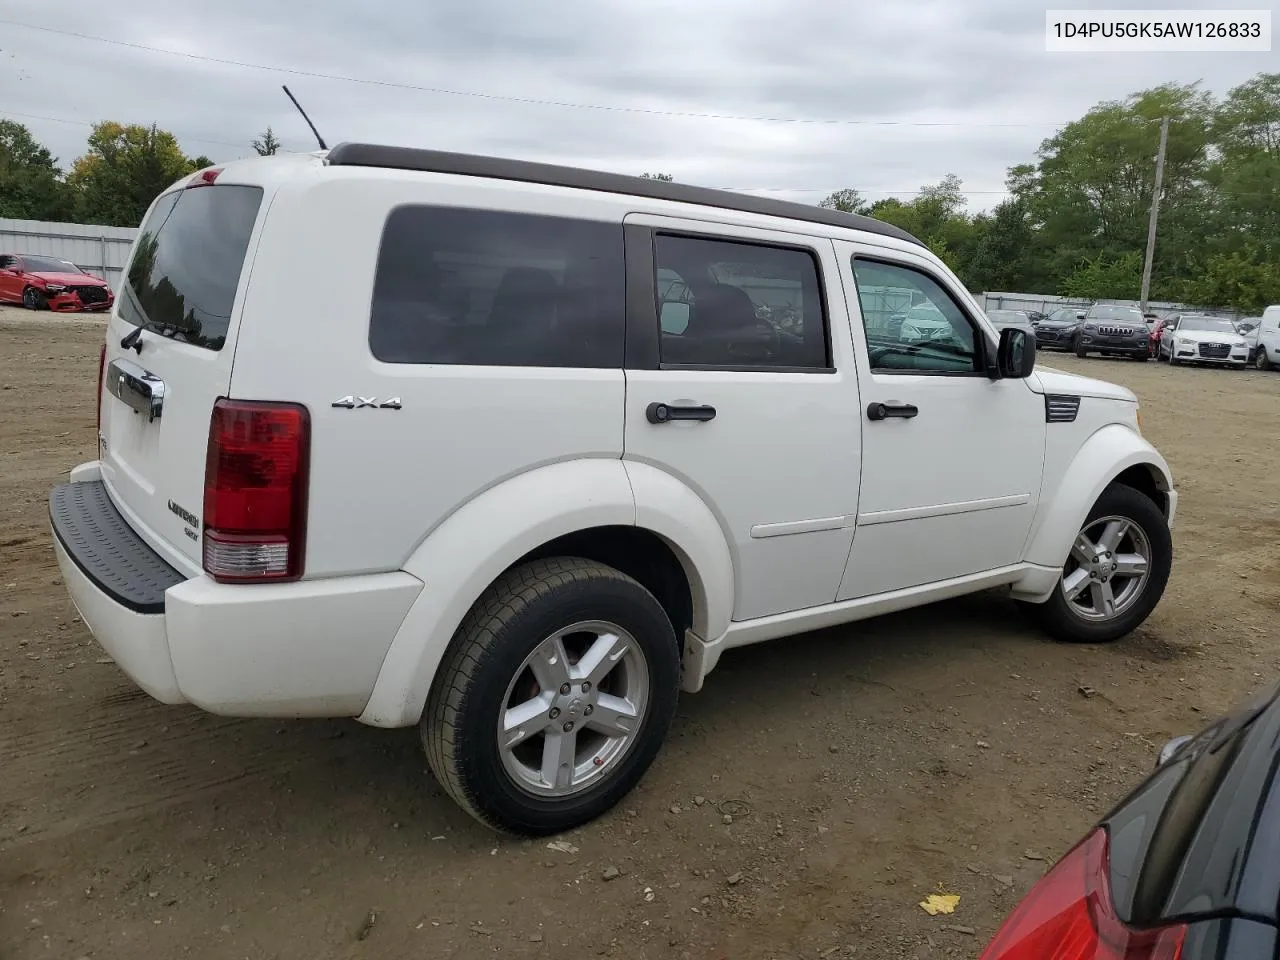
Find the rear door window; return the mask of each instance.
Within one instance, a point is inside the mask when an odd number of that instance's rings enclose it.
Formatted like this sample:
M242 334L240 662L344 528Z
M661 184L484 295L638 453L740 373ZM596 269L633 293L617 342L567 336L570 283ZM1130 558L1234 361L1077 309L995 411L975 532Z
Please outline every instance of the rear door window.
M623 359L625 294L622 225L532 214L412 205L393 209L384 228L374 285L369 341L373 356L387 363L599 368L621 368Z
M217 351L223 347L249 241L264 193L261 187L234 185L210 185L176 191L161 198L147 220L136 243L119 303L120 318L164 336Z

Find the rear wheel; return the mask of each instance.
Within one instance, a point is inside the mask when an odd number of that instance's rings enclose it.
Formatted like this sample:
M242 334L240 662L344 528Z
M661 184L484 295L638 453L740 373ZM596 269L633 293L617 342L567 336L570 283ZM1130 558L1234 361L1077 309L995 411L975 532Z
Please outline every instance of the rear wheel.
M674 715L680 677L680 651L670 620L657 600L639 583L611 567L579 558L554 558L521 565L501 577L469 612L438 672L420 728L431 771L453 799L478 820L498 830L525 835L548 835L586 823L611 808L635 786L656 756Z
M1104 491L1090 511L1072 547L1055 590L1045 603L1028 606L1043 628L1055 639L1066 642L1101 643L1122 638L1144 622L1162 597L1171 568L1172 542L1168 524L1161 510L1145 494L1123 484L1113 484Z
M42 310L47 309L48 304L45 295L40 291L31 287L24 289L22 300L24 306L29 309L34 310Z

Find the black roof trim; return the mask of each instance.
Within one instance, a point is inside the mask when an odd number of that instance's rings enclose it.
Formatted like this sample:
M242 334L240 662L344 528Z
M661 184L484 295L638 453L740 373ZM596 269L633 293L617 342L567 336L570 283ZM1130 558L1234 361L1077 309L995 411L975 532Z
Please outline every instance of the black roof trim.
M535 183L688 203L864 231L923 245L920 241L905 230L870 217L809 205L696 186L625 175L519 160L432 150L350 142L342 142L329 150L325 161L330 165L388 168L463 175Z

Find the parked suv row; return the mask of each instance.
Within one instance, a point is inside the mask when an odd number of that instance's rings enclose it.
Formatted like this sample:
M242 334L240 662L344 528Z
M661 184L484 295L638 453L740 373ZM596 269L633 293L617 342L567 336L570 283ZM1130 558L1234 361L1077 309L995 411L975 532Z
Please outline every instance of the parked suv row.
M99 402L98 455L51 492L50 511L60 569L85 622L123 670L155 698L231 715L350 716L377 727L419 726L431 769L453 798L482 822L517 833L548 833L582 823L614 805L641 777L663 742L680 691L697 692L726 650L991 588L1003 588L1061 641L1107 642L1145 621L1166 588L1177 494L1166 462L1141 434L1136 396L1112 384L1035 368L1035 338L1020 326L997 331L955 275L914 236L868 217L663 182L509 160L346 143L321 154L255 158L201 171L167 189L148 210L105 334Z

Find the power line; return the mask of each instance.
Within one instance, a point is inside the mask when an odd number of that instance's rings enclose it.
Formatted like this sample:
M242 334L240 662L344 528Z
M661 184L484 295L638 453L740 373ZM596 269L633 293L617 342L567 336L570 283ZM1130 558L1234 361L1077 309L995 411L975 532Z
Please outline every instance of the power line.
M748 186L731 185L711 187L715 189L752 193L766 193L829 194L849 188L831 186L817 187L763 186ZM0 108L0 115L83 126L92 128L96 124L85 120L27 113ZM248 148L242 143L188 136L179 132L169 131L180 140L207 144L227 146L240 149L243 155L248 156ZM927 191L920 189L857 188L859 194L908 195L918 195ZM960 194L968 196L995 195L1005 195L1007 190L959 190Z
M584 103L461 90L298 69L197 54L4 19L0 19L0 24L71 38L203 62L305 77L444 95L525 104L667 117L735 121L828 125L845 125L903 127L984 127L1039 128L1061 126L1053 122L871 120L843 118L806 118L707 113Z

